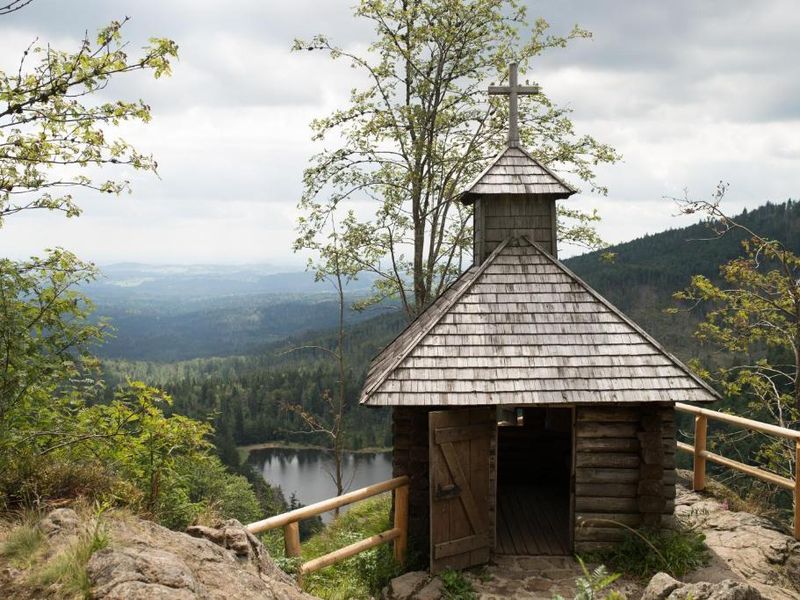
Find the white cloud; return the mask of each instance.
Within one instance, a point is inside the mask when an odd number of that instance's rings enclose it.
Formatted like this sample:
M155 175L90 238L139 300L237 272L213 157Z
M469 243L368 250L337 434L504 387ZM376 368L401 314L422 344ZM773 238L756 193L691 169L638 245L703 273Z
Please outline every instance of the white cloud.
M133 172L134 195L116 199L79 194L86 215L72 220L41 214L11 219L0 233L0 255L23 256L58 243L96 261L207 262L299 261L290 251L303 168L316 147L310 141L309 121L344 103L351 88L361 84L346 61L332 62L320 54L288 52L293 38L324 32L341 43L363 49L370 39L370 28L351 19L351 0L238 1L225 3L202 0L85 0L78 4L54 0L36 0L27 8L0 21L0 68L15 68L20 53L35 35L59 48L74 47L81 34L129 13L133 18L127 30L132 52L152 35L172 36L182 47L173 78L155 82L140 74L112 84L109 97L144 98L153 106L153 123L125 125L118 133L157 158L162 179ZM557 102L573 107L576 130L612 144L625 156L621 164L599 168L600 182L610 188L608 198L585 195L573 200L578 205L598 208L604 218L600 232L613 242L683 224L666 196L679 194L686 185L694 195L709 195L719 179L731 182L730 205L738 209L797 196L800 188L800 63L794 59L800 16L791 0L743 1L698 3L691 1L566 0L548 3L529 1L531 17L542 13L562 33L577 22L593 31L595 37L543 55L531 74Z

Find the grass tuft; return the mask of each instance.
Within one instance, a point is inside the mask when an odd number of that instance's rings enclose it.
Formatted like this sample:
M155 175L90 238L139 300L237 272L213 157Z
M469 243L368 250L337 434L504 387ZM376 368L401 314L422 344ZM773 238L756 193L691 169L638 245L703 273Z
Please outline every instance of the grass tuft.
M704 542L705 537L702 533L692 530L662 530L641 529L627 531L622 541L612 548L592 553L584 557L590 561L603 563L613 570L643 579L650 578L658 572L663 571L677 578L709 563L710 555Z
M23 523L13 529L7 534L6 538L0 547L0 555L7 559L12 564L17 567L27 567L32 564L38 551L42 546L46 538L36 525L32 523Z
M66 548L51 559L39 570L32 574L33 583L38 586L45 587L55 585L67 596L89 598L90 586L86 566L92 555L97 551L109 545L109 535L98 519L93 528L83 532Z

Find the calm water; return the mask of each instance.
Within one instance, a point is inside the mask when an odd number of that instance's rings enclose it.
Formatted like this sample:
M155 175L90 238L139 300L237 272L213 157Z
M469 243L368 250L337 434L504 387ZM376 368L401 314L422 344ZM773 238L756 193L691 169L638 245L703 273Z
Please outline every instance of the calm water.
M333 464L329 453L320 450L304 449L300 450L275 448L255 450L250 453L249 462L261 471L262 475L267 482L281 487L288 502L293 492L299 501L306 505L336 496L336 489L329 472L332 472ZM392 475L391 452L379 453L346 453L344 457L345 484L349 484L348 491L389 479ZM326 522L333 516L329 513L322 516Z

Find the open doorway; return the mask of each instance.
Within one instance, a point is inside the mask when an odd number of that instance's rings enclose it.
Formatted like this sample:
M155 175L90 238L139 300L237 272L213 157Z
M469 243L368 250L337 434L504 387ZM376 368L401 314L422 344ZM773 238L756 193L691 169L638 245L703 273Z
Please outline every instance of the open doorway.
M533 555L567 555L571 553L571 512L572 438L573 410L568 408L525 407L501 411L498 427L496 549L497 554Z

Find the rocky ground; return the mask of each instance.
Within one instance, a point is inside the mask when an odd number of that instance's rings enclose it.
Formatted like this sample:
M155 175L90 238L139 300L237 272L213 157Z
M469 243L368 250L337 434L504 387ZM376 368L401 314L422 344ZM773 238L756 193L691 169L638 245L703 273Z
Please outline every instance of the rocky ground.
M102 600L315 600L299 589L293 580L274 565L261 544L236 521L229 521L219 528L192 527L187 534L169 530L154 523L124 514L112 514L103 518L102 524L110 537L110 545L94 553L88 561L87 569L91 598ZM47 537L46 554L53 555L69 547L86 528L94 526L71 509L63 508L49 513L38 525ZM0 588L7 598L47 598L60 596L58 589L38 588L32 585L23 570L3 565L0 569Z
M623 578L612 587L629 599L657 600L755 600L762 598L772 600L800 600L800 543L768 520L748 513L728 510L727 504L706 494L693 493L684 485L679 485L676 503L676 519L682 526L695 527L704 532L711 557L709 564L678 581L664 573L657 574L649 583ZM581 576L580 566L570 557L521 557L499 556L488 566L465 574L482 600L516 599L551 600L556 596L573 599L576 591L575 581ZM384 593L385 600L439 600L441 596L441 583L423 573L411 573L398 578Z
M202 599L313 600L271 561L262 545L236 521L229 521L217 528L193 527L186 533L174 532L147 521L123 513L104 516L103 523L111 543L91 556L87 568L91 597L100 600L197 600ZM676 520L683 526L703 530L712 559L707 566L678 581L661 572L648 582L620 579L613 586L628 599L649 600L800 600L800 543L769 521L749 513L730 511L725 503L706 494L693 493L681 485L676 504ZM572 557L521 557L501 556L487 566L465 574L481 600L574 598L581 569ZM38 528L46 537L45 554L54 555L64 550L92 524L70 508L56 509L39 522ZM395 578L382 594L384 600L440 600L445 596L442 581L418 571ZM24 570L0 563L0 589L8 600L54 597L57 590L30 587Z

